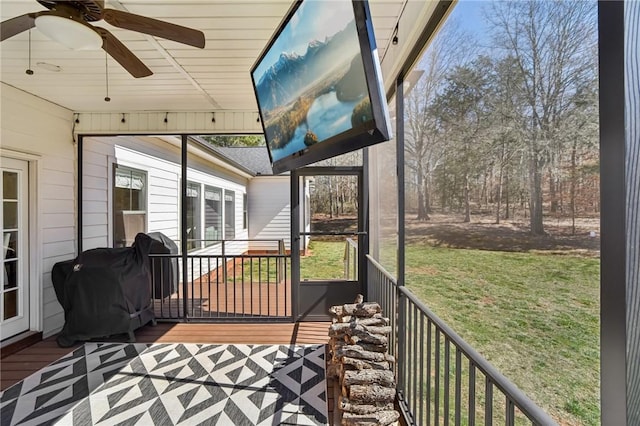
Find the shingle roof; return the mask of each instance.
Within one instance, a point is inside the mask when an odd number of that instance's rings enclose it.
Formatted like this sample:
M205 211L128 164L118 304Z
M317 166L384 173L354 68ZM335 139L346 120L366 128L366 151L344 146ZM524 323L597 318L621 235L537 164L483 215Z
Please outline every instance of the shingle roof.
M222 156L253 172L257 175L273 175L273 174L267 148L265 146L251 147L220 147L212 146L211 148L216 152Z

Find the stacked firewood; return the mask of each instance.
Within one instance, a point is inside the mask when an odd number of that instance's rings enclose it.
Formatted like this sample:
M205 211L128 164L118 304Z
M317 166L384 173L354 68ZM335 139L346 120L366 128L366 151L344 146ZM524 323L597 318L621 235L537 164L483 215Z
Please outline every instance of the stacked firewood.
M399 413L393 408L396 394L396 384L392 367L395 360L388 352L388 335L392 332L388 318L383 317L379 303L363 303L360 295L355 303L330 307L332 322L329 330L330 342L330 359L327 374L336 378L341 392L338 405L342 425L350 426L355 425L361 426L388 425L395 424L399 418Z

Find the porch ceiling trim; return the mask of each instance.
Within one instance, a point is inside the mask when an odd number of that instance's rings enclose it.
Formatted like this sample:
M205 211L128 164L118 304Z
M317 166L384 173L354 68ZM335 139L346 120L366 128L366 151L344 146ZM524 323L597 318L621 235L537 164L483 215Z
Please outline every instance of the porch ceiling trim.
M178 111L156 112L135 111L129 112L107 113L95 112L75 114L74 138L77 134L93 135L140 134L167 134L171 135L184 134L262 134L262 129L257 112L241 111Z

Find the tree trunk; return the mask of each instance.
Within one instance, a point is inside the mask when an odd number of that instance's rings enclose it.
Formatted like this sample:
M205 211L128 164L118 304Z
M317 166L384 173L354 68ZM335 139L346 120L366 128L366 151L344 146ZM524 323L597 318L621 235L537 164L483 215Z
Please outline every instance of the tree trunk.
M446 160L442 166L442 170L440 174L442 176L441 181L442 181L441 188L441 209L445 212L448 204L448 201L447 196L448 198L447 185L447 179Z
M483 206L484 206L488 207L489 203L489 200L490 196L488 187L490 180L490 174L486 172L484 173L483 174L483 182L481 190L480 199L480 209L482 210Z
M431 214L432 213L431 202L430 203L431 198L430 194L431 190L430 180L431 178L431 174L432 173L428 172L425 177L424 180L424 196L426 216L426 220L430 220L430 218L429 214Z
M416 173L417 173L416 179L417 187L417 195L418 209L417 220L424 221L429 219L426 206L425 199L424 176L423 166L421 162L419 162Z
M467 173L464 174L464 179L463 183L464 187L463 191L464 203L464 211L465 215L464 220L465 224L470 222L470 206L469 181L469 177Z
M510 203L510 199L509 194L510 196L509 185L509 170L510 169L506 168L505 173L505 183L504 185L506 190L505 197L505 214L504 219L506 220L510 219L510 213L509 207Z
M539 154L533 149L531 153L531 158L529 163L530 167L530 204L529 208L530 212L530 232L534 235L544 235L542 196L542 183L540 166L539 161Z
M548 172L549 186L550 208L550 213L557 213L558 211L557 187L557 183L551 167Z
M333 193L332 180L330 176L329 177L329 195L328 193L329 199L329 217L332 218L333 218Z
M496 211L496 224L500 224L501 203L502 199L502 191L503 173L504 165L505 145L503 140L501 151L501 156L499 164L498 182L496 194L496 202L497 206ZM508 212L508 206L507 209Z
M577 169L576 164L577 138L574 139L572 146L571 154L570 189L570 205L572 224L572 235L575 235L575 231L576 207L576 174L577 176L576 169Z

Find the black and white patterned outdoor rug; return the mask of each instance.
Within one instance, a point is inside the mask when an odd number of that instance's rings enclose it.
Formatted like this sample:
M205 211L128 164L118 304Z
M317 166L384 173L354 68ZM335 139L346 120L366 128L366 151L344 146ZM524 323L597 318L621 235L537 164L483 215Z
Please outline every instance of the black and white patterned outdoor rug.
M234 345L88 343L30 376L0 394L0 417L2 426L52 424L67 425L327 425L327 411L324 345Z

